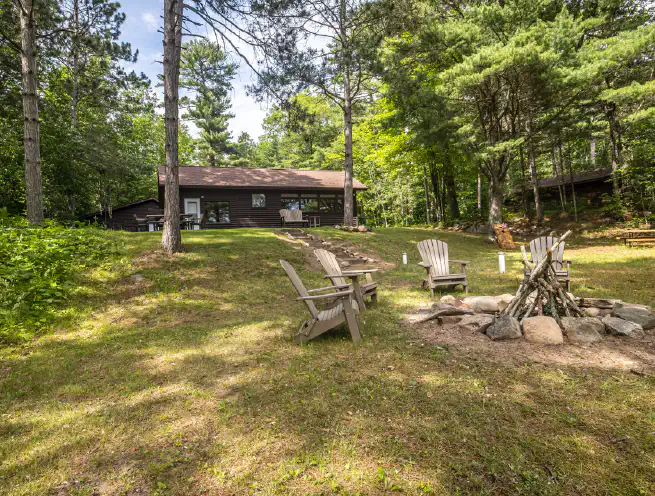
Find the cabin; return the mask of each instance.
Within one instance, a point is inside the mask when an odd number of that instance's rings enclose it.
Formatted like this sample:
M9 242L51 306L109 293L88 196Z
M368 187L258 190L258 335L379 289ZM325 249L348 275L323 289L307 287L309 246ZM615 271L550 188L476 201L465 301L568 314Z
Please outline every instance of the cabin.
M249 227L273 228L281 226L280 209L301 210L303 215L319 225L331 225L343 223L344 209L344 172L327 170L305 170L270 168L227 168L196 166L179 166L180 212L193 215L201 220L201 229ZM166 170L163 165L158 172L158 189L159 205L164 206ZM354 203L355 209L353 222L357 222L356 192L368 189L360 182L353 179Z
M87 221L96 222L105 226L106 228L116 230L137 231L137 222L136 218L143 218L147 215L155 215L163 212L159 205L158 198L148 198L142 200L118 206L111 209L111 213L107 210L91 214L84 217Z

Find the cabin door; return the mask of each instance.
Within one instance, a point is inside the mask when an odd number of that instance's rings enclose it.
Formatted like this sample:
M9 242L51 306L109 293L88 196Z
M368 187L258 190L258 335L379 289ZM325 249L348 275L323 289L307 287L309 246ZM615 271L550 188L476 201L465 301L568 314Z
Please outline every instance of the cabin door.
M184 213L193 215L194 220L197 221L193 225L194 230L201 228L197 222L199 220L200 216L200 199L196 198L186 198L184 201Z

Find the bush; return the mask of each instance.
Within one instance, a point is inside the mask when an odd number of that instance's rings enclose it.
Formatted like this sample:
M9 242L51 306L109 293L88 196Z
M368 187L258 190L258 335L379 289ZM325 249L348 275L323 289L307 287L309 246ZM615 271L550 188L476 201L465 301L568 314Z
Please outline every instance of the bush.
M86 269L106 261L109 255L117 251L116 244L108 240L106 233L97 228L85 227L73 229L47 222L43 227L28 227L23 220L4 216L0 221L0 308L0 342L15 343L27 339L50 325L62 303L74 293L76 276Z

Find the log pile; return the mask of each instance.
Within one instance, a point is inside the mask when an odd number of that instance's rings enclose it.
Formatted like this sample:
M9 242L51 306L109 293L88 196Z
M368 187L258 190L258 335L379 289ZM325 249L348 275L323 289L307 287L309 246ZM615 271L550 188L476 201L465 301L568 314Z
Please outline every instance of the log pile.
M547 251L547 255L536 265L529 262L523 248L523 255L526 265L530 270L530 276L524 279L511 303L502 313L521 320L521 323L536 312L537 315L551 315L562 328L561 317L582 317L583 313L570 295L565 292L557 279L556 270L553 265L552 254L572 231L567 231L551 249Z

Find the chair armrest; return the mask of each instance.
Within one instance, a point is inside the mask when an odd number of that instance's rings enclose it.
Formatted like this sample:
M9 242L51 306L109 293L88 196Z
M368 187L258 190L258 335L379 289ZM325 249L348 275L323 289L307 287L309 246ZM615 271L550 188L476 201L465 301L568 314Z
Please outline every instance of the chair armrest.
M377 272L379 270L377 269L366 269L362 270L355 270L342 272L343 276L354 275L363 275L369 273Z
M325 287L316 289L309 290L306 292L310 293L313 293L330 290L340 290L346 288L348 288L352 285L348 284L344 284L342 285L338 285Z
M428 269L433 265L422 262L420 262L417 264L427 269Z
M464 264L464 265L472 263L470 262L472 261L468 261L460 260L450 259L449 262L454 263Z
M354 290L348 290L348 291L329 293L321 295L307 296L301 296L296 298L297 301L314 300L329 298L336 298L334 297L341 298L348 297L353 294Z

